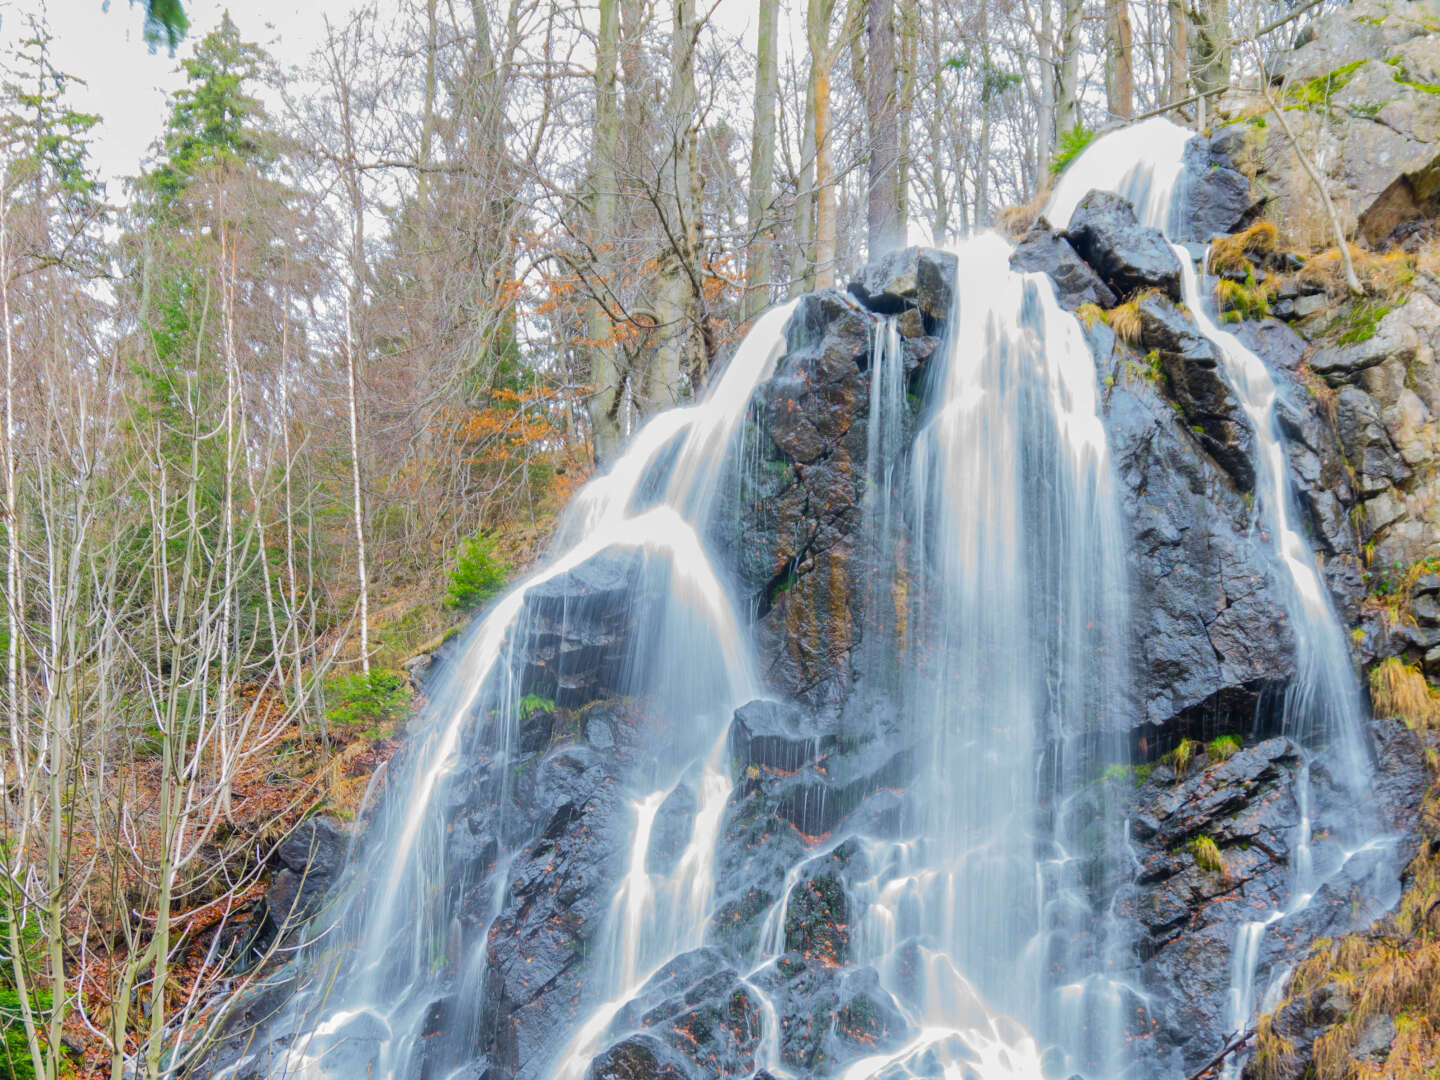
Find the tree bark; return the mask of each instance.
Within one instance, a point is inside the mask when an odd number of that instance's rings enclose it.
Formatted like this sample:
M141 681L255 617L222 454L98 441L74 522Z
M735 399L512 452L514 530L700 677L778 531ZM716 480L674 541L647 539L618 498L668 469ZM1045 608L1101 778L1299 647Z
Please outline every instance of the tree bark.
M645 414L653 414L680 401L687 385L695 383L702 374L703 352L698 349L698 222L696 100L694 77L694 47L697 30L694 13L694 0L674 0L671 42L671 84L667 110L670 150L662 165L663 174L658 192L666 249L658 291L657 311L661 340L646 375L641 396Z
M1127 0L1106 0L1105 9L1106 73L1107 102L1110 115L1114 119L1129 120L1133 114L1134 89L1132 32Z
M1055 124L1057 140L1069 134L1080 125L1078 94L1078 70L1080 47L1080 33L1083 10L1083 0L1063 0L1062 17L1060 32L1057 88L1056 97Z
M596 118L592 168L593 183L592 222L590 246L594 254L593 287L598 295L589 305L587 332L588 339L590 396L587 404L596 463L612 460L620 445L623 433L620 414L621 390L614 337L614 325L609 316L607 294L614 281L613 248L616 231L618 128L619 124L616 75L619 29L618 0L600 0L595 76Z
M750 246L746 260L746 284L741 315L746 320L752 319L769 305L774 240L771 207L773 196L778 68L778 0L759 0L756 58L756 75L748 205L748 227Z
M867 218L869 256L873 258L904 244L904 228L899 205L899 117L895 54L895 36L892 0L867 0L866 15L867 41L865 83L865 104L870 146Z
M910 172L912 161L912 124L916 87L916 72L918 56L918 0L899 0L898 53L898 114L897 119L899 159L897 165L897 202L900 230L899 242L903 244L908 235Z
M814 231L816 158L815 153L815 134L813 114L810 104L813 94L810 86L813 81L813 70L807 82L806 104L803 110L803 128L800 165L793 213L790 294L792 298L815 287Z
M1037 130L1035 134L1035 190L1040 190L1045 184L1051 159L1055 130L1056 66L1052 0L1040 0L1040 24L1038 45L1040 69L1037 108Z
M1169 38L1167 44L1167 101L1172 104L1182 101L1188 96L1189 72L1189 20L1183 0L1169 0L1168 6L1169 22Z
M811 60L810 105L815 147L815 288L833 287L835 279L836 238L836 198L830 113L830 88L833 60L833 52L829 37L829 26L834 10L834 0L807 0L807 37Z
M1229 87L1231 64L1231 48L1228 0L1199 0L1194 10L1197 18L1193 33L1194 61L1192 76L1196 91L1202 95L1201 114L1209 103L1205 96Z

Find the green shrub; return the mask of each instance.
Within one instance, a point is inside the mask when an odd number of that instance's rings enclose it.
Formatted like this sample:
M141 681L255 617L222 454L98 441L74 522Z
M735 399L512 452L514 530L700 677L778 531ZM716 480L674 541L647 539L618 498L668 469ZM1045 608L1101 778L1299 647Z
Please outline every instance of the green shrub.
M1072 130L1061 135L1049 165L1051 176L1058 176L1067 166L1085 150L1096 137L1098 132L1078 125Z
M411 690L404 676L399 672L377 668L367 673L357 673L332 679L326 686L327 699L335 703L327 710L327 717L334 723L346 725L361 724L370 725L392 722L403 717L409 709Z
M545 713L554 712L556 705L555 701L533 693L523 695L518 704L518 714L521 721L527 720L536 713Z
M447 607L464 611L474 610L503 591L511 566L497 551L497 539L492 535L481 532L461 544L455 568L451 573L445 603Z
M1223 762L1234 756L1241 748L1241 741L1235 735L1222 735L1210 741L1207 745L1207 753L1212 761Z

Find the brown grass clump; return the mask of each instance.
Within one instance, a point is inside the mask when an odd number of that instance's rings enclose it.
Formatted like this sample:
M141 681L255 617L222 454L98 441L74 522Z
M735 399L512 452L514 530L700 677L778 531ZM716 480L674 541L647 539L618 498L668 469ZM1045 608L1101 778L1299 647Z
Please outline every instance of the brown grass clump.
M1050 194L1050 187L1046 183L1027 204L1015 206L1007 206L1000 209L996 217L997 227L1013 239L1021 238L1038 220ZM1066 223L1061 222L1058 227L1063 228Z
M1416 268L1416 255L1398 251L1379 255L1355 245L1349 245L1350 256L1358 278L1369 296L1391 299L1398 298L1414 280ZM1332 248L1310 257L1296 275L1299 282L1323 285L1328 296L1336 300L1348 297L1349 293L1338 248Z
M1244 272L1250 265L1250 256L1269 254L1278 249L1278 234L1274 223L1262 220L1237 233L1215 239L1209 248L1209 265L1211 273Z
M1430 685L1417 666L1407 665L1398 657L1389 657L1372 669L1368 678L1373 708L1377 714L1397 717L1413 730L1423 731L1440 724L1440 696Z
M1409 886L1396 912L1365 931L1336 940L1318 939L1296 970L1282 1008L1300 1000L1311 1017L1323 997L1342 1003L1343 1017L1315 1040L1306 1075L1317 1080L1394 1080L1440 1075L1440 843L1424 843L1404 873ZM1274 1026L1279 1010L1259 1022L1254 1069L1260 1080L1296 1075L1295 1049ZM1356 1058L1353 1051L1376 1016L1390 1016L1397 1033L1383 1061ZM1430 838L1440 833L1440 786L1432 787L1420 812L1419 833Z
M1158 289L1150 288L1135 294L1126 301L1106 311L1103 316L1107 324L1121 341L1133 347L1139 344L1142 326L1139 314L1139 305L1147 298L1158 293Z

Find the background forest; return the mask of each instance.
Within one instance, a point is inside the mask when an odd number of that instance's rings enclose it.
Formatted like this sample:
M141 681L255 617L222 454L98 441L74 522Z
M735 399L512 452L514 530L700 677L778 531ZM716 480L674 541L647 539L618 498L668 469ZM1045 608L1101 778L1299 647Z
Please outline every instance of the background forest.
M0 842L0 1009L8 1055L0 1076L164 1075L184 1064L269 851L299 815L321 802L336 816L355 815L409 708L405 661L431 648L539 553L558 507L643 419L703 388L750 320L773 301L845 278L873 253L1012 220L1100 128L1162 110L1203 126L1208 97L1246 78L1322 4L1242 0L760 0L752 14L689 0L393 0L337 20L302 72L280 70L239 14L202 39L177 41L186 80L141 174L122 185L102 185L88 152L99 118L71 108L74 73L53 66L45 13L29 15L23 47L6 59L0 105L0 314L4 335L0 462L5 820ZM754 18L756 49L735 30Z

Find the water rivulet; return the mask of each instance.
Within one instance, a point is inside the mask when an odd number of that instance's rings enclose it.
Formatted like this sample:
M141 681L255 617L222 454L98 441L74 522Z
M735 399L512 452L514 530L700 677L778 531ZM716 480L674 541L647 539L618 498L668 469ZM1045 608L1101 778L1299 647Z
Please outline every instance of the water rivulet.
M236 1033L210 1065L228 1076L517 1077L1103 1077L1179 1075L1250 1021L1300 945L1328 927L1355 890L1383 905L1394 878L1378 823L1353 810L1370 781L1363 710L1344 639L1304 531L1277 418L1283 396L1260 357L1211 318L1191 253L1145 228L1184 232L1187 133L1162 120L1104 139L1069 168L1046 213L1070 238L1038 228L1027 241L1059 254L1031 267L998 235L979 235L946 252L912 249L872 262L847 292L828 289L762 315L704 399L651 419L616 463L575 497L546 564L473 626L438 679L328 910L300 933L299 958L236 1003ZM1107 330L1061 304L1076 280L1115 299L1149 273L1162 284L1136 304L1155 359L1128 354ZM1095 192L1120 194L1150 266L1134 264L1087 207ZM1168 750L1209 729L1234 734L1236 753L1193 773ZM1189 983L1177 957L1199 943L1218 961Z

